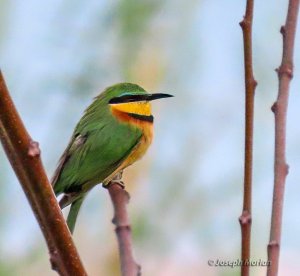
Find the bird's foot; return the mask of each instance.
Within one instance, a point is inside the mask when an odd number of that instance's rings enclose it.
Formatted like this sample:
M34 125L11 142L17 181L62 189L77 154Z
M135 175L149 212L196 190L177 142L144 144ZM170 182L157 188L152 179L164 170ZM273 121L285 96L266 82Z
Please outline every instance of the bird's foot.
M105 188L108 188L110 185L115 184L119 185L122 189L125 189L125 185L123 181L121 180L122 178L123 170L120 171L114 176L112 180L107 183L103 183L103 185L101 185Z
M123 181L119 180L112 180L107 184L102 184L102 187L108 189L110 186L115 184L120 186L124 191L125 189L125 185Z
M121 180L122 179L123 171L122 169L121 171L120 171L113 177L112 181L117 180Z
M125 185L123 181L119 179L113 179L109 184L109 185L113 184L117 184L118 185L123 189L125 189Z

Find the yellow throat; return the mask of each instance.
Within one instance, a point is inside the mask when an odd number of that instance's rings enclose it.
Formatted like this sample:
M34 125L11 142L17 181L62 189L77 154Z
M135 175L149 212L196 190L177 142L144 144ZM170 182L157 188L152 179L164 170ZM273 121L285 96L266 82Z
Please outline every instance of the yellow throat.
M113 110L118 111L126 113L136 114L146 116L150 116L151 114L151 105L149 102L143 101L139 101L141 102L132 102L117 104L111 104L112 111Z

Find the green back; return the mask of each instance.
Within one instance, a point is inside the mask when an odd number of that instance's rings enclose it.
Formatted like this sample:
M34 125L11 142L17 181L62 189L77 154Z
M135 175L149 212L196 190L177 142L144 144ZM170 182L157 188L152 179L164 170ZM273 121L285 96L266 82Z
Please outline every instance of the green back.
M79 192L83 186L92 186L102 182L113 172L117 169L139 142L142 135L142 131L136 127L128 124L119 122L111 113L108 103L111 98L127 93L134 94L143 94L147 92L137 85L126 83L115 85L106 89L103 93L96 97L94 102L88 107L75 129L70 142L60 161L59 165L54 175L53 180L54 190L57 195L62 193Z

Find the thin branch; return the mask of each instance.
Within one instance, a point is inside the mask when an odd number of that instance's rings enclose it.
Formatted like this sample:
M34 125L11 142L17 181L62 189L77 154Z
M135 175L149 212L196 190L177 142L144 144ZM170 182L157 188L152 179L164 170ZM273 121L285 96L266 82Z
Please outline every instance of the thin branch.
M299 0L290 0L289 3L287 16L285 26L281 26L281 33L283 37L283 48L282 61L280 66L277 70L279 82L278 96L276 101L272 107L275 117L275 150L274 173L274 185L273 198L270 240L268 246L268 258L270 262L267 272L267 276L274 276L278 274L281 235L282 217L285 183L288 172L288 166L286 162L286 119L287 113L290 82L293 76L293 59L294 45L299 5Z
M252 174L253 152L253 129L254 107L254 100L255 90L257 83L254 78L253 74L252 57L252 30L253 14L254 0L247 0L246 10L244 18L240 23L240 25L243 31L244 55L245 85L245 139L244 174L244 185L243 206L243 210L239 220L241 226L242 242L241 257L242 261L241 272L243 276L249 275L249 270L250 266L246 264L250 259L251 228L251 223L252 219L251 214L252 186Z
M9 94L8 90L0 70L0 138L5 151L25 193L42 231L48 246L52 268L62 275L70 276L73 275L87 275L82 264L56 199L43 167L40 157L40 150L37 142L32 140L25 128Z
M122 276L136 276L141 275L141 269L139 265L135 261L133 257L132 248L131 229L126 207L129 201L129 194L121 187L119 183L111 181L107 188L109 192L113 205L114 209L114 217L112 221L116 227L115 229L117 237L118 242Z

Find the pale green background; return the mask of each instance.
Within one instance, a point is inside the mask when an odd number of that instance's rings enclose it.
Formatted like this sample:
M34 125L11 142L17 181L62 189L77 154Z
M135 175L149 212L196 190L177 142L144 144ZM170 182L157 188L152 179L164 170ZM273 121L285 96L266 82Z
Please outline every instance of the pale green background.
M244 93L242 33L238 23L242 19L246 1L221 0L185 1L140 1L126 0L116 1L0 0L0 64L15 103L32 137L40 143L43 161L49 176L53 173L59 157L64 149L75 125L92 98L107 86L120 81L131 81L139 84L149 91L175 94L175 98L154 103L155 140L146 157L124 173L132 197L129 210L132 221L135 254L145 276L214 275L238 275L239 268L216 268L207 266L208 259L236 260L240 254L240 228L238 222L242 204L244 129ZM279 30L286 17L287 1L256 1L253 36L255 77L257 82L255 115L252 260L266 260L266 247L269 235L273 174L274 120L270 108L277 95L277 76L273 70L280 64L282 42ZM18 182L0 146L0 275L56 275L50 269L46 247L42 235ZM300 35L298 31L295 55L295 71L291 89L287 134L287 155L290 171L287 181L283 223L283 235L279 275L300 275L300 199L300 123ZM118 275L117 249L112 223L112 208L107 192L99 186L90 193L82 209L74 237L84 263L90 275ZM265 267L254 267L251 275L265 275Z

